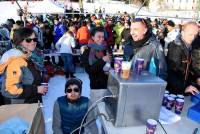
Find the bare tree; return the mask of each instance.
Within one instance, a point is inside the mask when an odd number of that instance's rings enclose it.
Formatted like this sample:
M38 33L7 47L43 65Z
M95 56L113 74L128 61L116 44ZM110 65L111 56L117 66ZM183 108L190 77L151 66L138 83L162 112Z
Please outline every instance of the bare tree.
M129 0L129 2L137 5L140 5L144 3L144 6L148 6L149 5L150 0ZM145 2L145 3L144 2Z

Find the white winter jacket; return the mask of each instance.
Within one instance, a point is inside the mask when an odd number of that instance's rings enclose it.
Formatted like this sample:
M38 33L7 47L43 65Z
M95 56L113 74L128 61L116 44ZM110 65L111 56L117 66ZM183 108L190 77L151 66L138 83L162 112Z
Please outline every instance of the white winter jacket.
M75 48L76 44L75 45L75 40L72 36L67 33L63 35L58 41L55 46L57 50L59 50L60 53L65 53L72 54L72 48Z

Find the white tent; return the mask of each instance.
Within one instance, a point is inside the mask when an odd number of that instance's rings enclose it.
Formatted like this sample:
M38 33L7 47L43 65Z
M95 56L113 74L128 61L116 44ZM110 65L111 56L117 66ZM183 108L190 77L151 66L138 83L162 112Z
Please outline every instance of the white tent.
M13 3L10 1L2 1L4 2L0 2L0 12L1 10L0 19L0 23L4 23L8 18L12 18L16 20L19 20L20 18L17 14L17 9L19 9L19 8L15 2ZM24 1L23 3L25 4Z
M43 13L64 13L64 8L62 8L58 6L53 3L51 2L53 1L47 0L43 0L42 2L38 2L30 3L28 7L28 12L31 12L32 14Z
M28 12L31 12L32 14L47 13L64 13L64 8L57 6L49 0L44 0L42 1L29 1L28 4ZM0 4L0 12L1 10L0 17L0 24L5 22L8 18L13 18L14 20L18 20L21 18L17 15L17 11L19 8L16 2L6 1L1 1ZM23 10L26 5L26 1L17 1Z

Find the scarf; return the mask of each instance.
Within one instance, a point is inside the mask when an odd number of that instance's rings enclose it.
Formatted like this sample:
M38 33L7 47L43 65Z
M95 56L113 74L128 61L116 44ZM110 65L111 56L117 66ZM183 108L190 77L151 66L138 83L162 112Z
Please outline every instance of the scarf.
M92 44L88 44L89 49L90 47L89 58L89 65L93 65L96 61L104 56L104 51L106 48L106 44L104 43L101 45L99 45L94 42L90 43ZM95 54L98 53L98 55Z
M149 39L151 35L151 34L148 30L147 32L144 37L144 38L138 41L133 41L135 40L131 39L131 43L133 46L134 51L136 49L137 50L142 47L148 45L148 43L146 43ZM131 38L132 38L132 37L131 36Z
M40 49L36 48L35 49L31 54L31 55L28 56L28 54L26 48L20 45L17 45L16 48L17 49L21 51L26 55L27 55L27 59L32 61L36 66L35 66L38 70L42 71L44 68L44 64L43 63L44 57L43 53Z
M27 54L28 54L28 53L25 47L21 46L22 45L18 45L14 47L22 52L22 53Z
M44 64L43 63L44 59L44 55L42 51L40 49L36 48L32 53L30 57L30 58L34 63L35 64L37 69L41 71L45 70L44 69Z

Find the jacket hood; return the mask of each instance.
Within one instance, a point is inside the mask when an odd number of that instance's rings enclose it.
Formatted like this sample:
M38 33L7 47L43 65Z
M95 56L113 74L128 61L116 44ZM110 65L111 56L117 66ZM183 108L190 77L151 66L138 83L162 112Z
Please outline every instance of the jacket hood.
M5 52L2 56L0 60L0 64L2 64L6 62L7 62L8 59L12 57L18 57L24 55L23 52L18 49L14 48L12 49L11 49Z
M182 46L182 44L184 48L185 47L189 50L193 49L192 48L192 44L188 44L180 37L182 36L178 36L175 40L174 43L179 46Z
M20 58L25 58L25 59L28 57L19 50L14 48L15 49L11 49L9 50L5 53L3 55L0 61L0 74L2 74L5 70L8 65L9 64L14 60Z
M181 44L185 42L182 41L180 34L179 37L178 35L174 41L175 44L179 46L183 45Z

